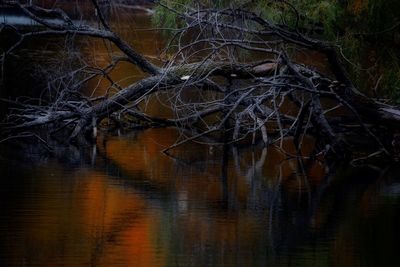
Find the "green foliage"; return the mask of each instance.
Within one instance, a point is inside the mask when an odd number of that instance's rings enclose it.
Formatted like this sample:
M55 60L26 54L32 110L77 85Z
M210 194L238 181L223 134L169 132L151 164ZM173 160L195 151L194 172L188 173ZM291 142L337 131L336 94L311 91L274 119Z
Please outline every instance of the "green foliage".
M339 44L343 47L343 51L345 55L353 64L348 64L348 68L357 85L361 88L368 88L366 93L375 93L378 97L389 98L395 102L400 103L400 57L399 40L396 40L396 36L400 35L400 1L394 0L381 1L377 0L352 0L346 8L344 16L342 18L342 29L344 33L339 40Z
M255 8L261 16L277 23L285 24L294 27L298 27L309 32L315 32L322 26L326 36L334 36L334 30L340 9L335 0L326 0L322 1L308 0L302 0L300 1L291 1L289 5L281 1L257 1Z
M170 10L181 12L187 10L198 8L245 8L277 23L283 23L294 27L296 24L296 14L293 9L294 7L300 15L299 28L314 30L315 26L323 26L326 33L333 34L336 20L340 11L336 0L325 0L321 1L313 0L308 0L292 1L290 6L281 1L264 1L260 0L256 1L247 0L249 1L235 0L231 1L223 0L199 0L195 1L183 0L164 0L159 2L163 5L158 5L155 12L154 21L156 25L168 28L174 28L180 26L176 14ZM170 9L165 8L164 6L170 7Z
M160 27L167 28L175 28L180 26L180 22L175 13L167 9L161 5L158 5L155 11L155 13L153 17L153 23L158 26ZM160 1L164 4L172 9L177 11L178 12L183 12L187 6L188 2L187 0L176 0L172 1Z
M396 0L387 0L383 1L379 0L370 0L368 1L361 1L365 3L364 4L361 11L355 18L360 24L365 24L366 28L372 31L381 31L387 29L400 20L400 1Z

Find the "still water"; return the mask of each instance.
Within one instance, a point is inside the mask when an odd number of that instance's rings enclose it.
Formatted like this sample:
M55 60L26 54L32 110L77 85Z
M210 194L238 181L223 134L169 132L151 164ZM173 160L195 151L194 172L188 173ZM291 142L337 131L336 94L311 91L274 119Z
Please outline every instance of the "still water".
M319 161L306 161L301 165L296 159L290 159L278 149L217 147L189 144L175 149L171 155L161 154L162 149L174 143L179 134L173 129L151 129L142 131L118 132L101 135L92 148L60 147L53 156L37 155L35 147L26 147L19 151L1 146L0 164L0 266L398 266L398 242L400 238L400 168L395 166L366 166L352 167L347 164L329 164ZM134 20L123 28L129 41L143 53L149 56L156 55L163 42L162 36L153 32L131 30L150 27L150 16L136 13ZM129 65L122 65L111 74L123 86L142 77L135 68ZM44 50L42 45L31 44L22 49L39 63L50 54L55 58L60 52L56 49ZM89 43L82 52L88 60L95 52L104 56L96 59L99 65L104 64L108 51L98 42ZM10 84L22 92L30 91L26 88L28 77L20 82L11 71L7 74L8 84L1 95L19 94L10 90ZM97 95L107 89L107 82L99 79L87 87L87 94ZM155 113L163 114L165 110L151 103L147 106ZM293 149L288 139L283 148L289 152Z

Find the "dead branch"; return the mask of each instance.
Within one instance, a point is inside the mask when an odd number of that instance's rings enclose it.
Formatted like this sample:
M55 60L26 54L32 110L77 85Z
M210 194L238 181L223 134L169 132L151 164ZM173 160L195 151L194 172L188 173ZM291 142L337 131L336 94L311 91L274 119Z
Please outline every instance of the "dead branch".
M398 129L400 120L400 108L380 103L365 96L355 88L340 61L335 45L304 36L297 30L273 23L251 12L240 9L223 9L190 10L183 13L167 8L178 13L185 26L175 31L170 43L165 49L165 54L173 54L163 66L157 66L138 53L114 32L103 15L97 1L93 0L100 24L99 28L76 23L62 10L49 10L39 7L17 3L9 4L19 8L29 17L44 26L44 30L19 33L19 40L4 53L3 60L12 52L16 51L22 43L29 39L43 37L76 35L107 40L114 44L124 56L114 60L103 69L87 66L79 70L93 71L72 85L74 93L59 94L57 104L35 105L18 102L18 108L11 109L6 121L8 137L18 132L45 128L55 134L61 129L67 130L71 140L83 135L94 137L98 125L106 119L128 123L127 117L135 119L136 123L153 126L171 126L192 131L193 135L186 135L166 150L203 137L216 139L216 143L239 143L251 139L253 144L261 138L265 145L278 143L281 149L284 138L292 136L299 156L303 137L307 134L312 134L320 141L316 150L317 155L330 152L338 156L347 157L351 152L343 132L343 128L336 122L341 120L330 112L339 107L347 109L353 118L351 123L364 131L356 134L367 135L374 143L376 150L383 151L388 155L394 151L384 140L374 132L376 127L386 127L392 131ZM304 48L322 53L326 56L334 77L323 74L312 68L293 61L289 53L289 47ZM138 67L149 76L125 88L118 87L107 74L124 58ZM79 88L97 75L104 76L110 83L110 87L116 86L119 90L112 94L108 92L104 96L92 99L79 93ZM140 109L139 105L155 95L174 112L174 118L157 118ZM48 14L62 19L63 23L55 23L45 19ZM333 110L324 104L326 99L335 102ZM188 101L187 94L192 95Z

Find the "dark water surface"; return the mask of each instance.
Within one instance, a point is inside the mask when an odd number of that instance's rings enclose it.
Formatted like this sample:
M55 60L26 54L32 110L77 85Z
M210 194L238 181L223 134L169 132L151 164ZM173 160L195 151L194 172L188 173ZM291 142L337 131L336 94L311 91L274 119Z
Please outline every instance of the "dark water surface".
M327 175L327 167L317 162L308 163L308 179L299 175L296 160L288 160L278 151L271 148L267 151L242 150L237 153L231 149L223 151L193 145L175 150L175 159L162 154L160 150L175 140L177 134L171 129L153 129L121 136L111 136L99 141L97 148L84 152L70 151L63 157L42 159L35 163L1 158L0 203L0 260L3 266L242 266L394 266L398 258L398 248L400 215L400 179L395 175L400 169L379 170L370 167L338 168L333 176Z
M288 159L278 148L258 149L233 149L191 144L177 148L170 157L160 151L175 141L179 134L173 129L151 129L149 130L101 135L94 146L89 148L58 148L55 157L36 155L35 148L25 148L20 152L0 146L0 266L399 266L398 246L400 238L400 167L364 166L356 167L328 164L318 161L306 161L302 167L295 159ZM137 31L132 34L132 29L149 27L149 16L136 15L135 21L124 24L122 34L129 34L129 41L142 52L149 56L156 55L163 42L162 37L154 32ZM17 95L31 90L29 80L34 78L26 72L21 82L10 70L7 77L8 86L2 88L2 95ZM111 74L124 85L142 77L134 66L122 65ZM58 49L45 49L40 45L31 44L24 48L25 53L39 62L50 53L57 59ZM100 65L104 64L108 51L98 42L94 42L81 52L89 59L93 53L104 55L96 59ZM87 87L87 94L99 94L107 90L107 81L95 81ZM164 114L165 110L151 103L147 106L154 113ZM289 152L293 149L288 139L283 148ZM302 176L301 166L308 175Z

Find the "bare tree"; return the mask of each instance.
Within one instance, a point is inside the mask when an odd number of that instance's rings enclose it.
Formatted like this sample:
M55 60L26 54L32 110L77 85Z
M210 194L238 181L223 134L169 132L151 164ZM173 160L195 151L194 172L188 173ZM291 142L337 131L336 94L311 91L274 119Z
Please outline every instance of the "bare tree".
M282 141L290 137L298 150L297 156L301 156L302 139L311 133L320 142L314 155L332 153L341 157L349 156L350 150L343 133L350 133L369 137L377 151L373 155L391 155L397 150L381 135L383 126L391 139L399 127L400 112L398 108L367 97L355 88L340 61L335 45L305 36L298 29L276 24L244 9L186 9L183 13L166 6L170 12L175 12L181 21L182 28L176 29L164 52L172 55L163 66L157 66L138 52L112 30L103 7L95 0L91 0L99 22L97 27L74 22L62 9L46 9L40 6L7 1L5 5L17 7L33 20L46 27L39 31L21 32L9 25L1 24L1 30L11 28L17 32L18 40L3 54L2 62L25 41L37 38L53 36L81 36L106 40L113 44L119 51L119 56L114 56L108 66L76 79L59 93L53 102L39 105L15 103L19 108L10 113L6 121L5 138L24 132L44 128L51 133L67 132L71 141L84 136L95 137L98 124L105 119L124 125L129 117L146 126L172 126L181 130L182 136L168 150L190 141L218 144L223 143L256 142L261 141L266 145L275 144L283 150ZM123 60L138 67L149 76L125 88L119 88L107 74ZM290 51L300 48L316 51L326 56L331 72L330 76L312 68L292 60ZM175 117L168 119L153 117L140 109L140 104L150 97L161 93L168 95L166 103L174 111ZM111 85L118 88L119 92L90 99L79 92L80 87L97 76L105 76ZM352 119L344 124L340 117L330 114L334 109L346 109ZM61 22L54 23L45 16L57 17ZM89 69L94 70L93 66L82 66L77 72ZM326 100L335 104L327 106ZM187 92L193 96L188 100Z

